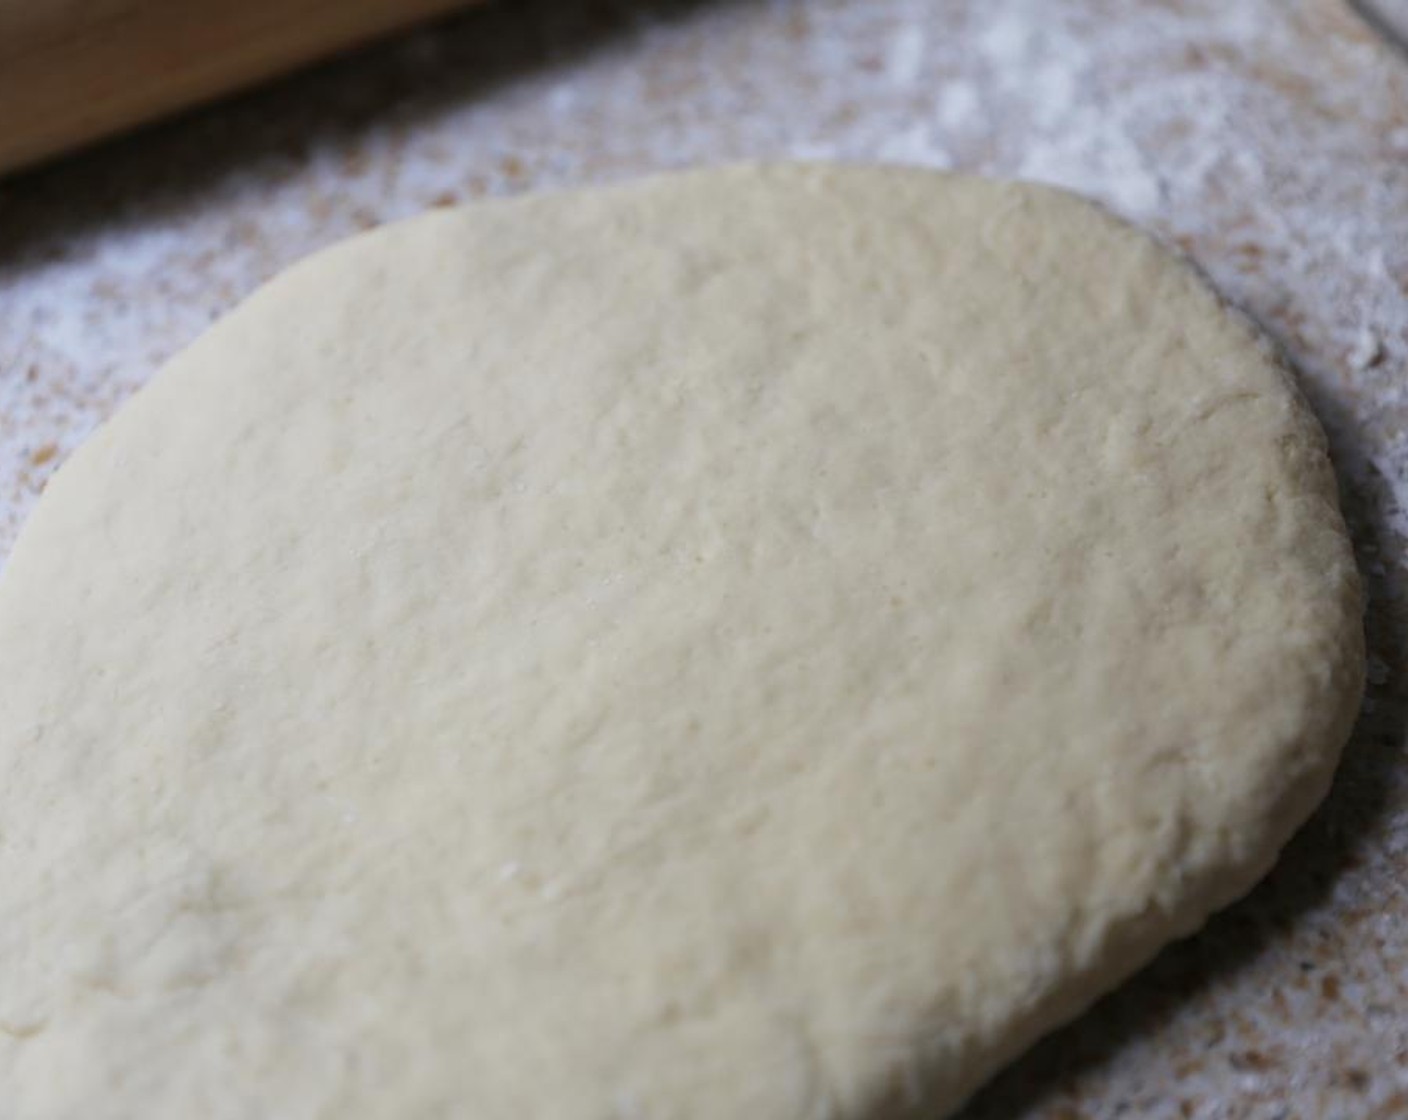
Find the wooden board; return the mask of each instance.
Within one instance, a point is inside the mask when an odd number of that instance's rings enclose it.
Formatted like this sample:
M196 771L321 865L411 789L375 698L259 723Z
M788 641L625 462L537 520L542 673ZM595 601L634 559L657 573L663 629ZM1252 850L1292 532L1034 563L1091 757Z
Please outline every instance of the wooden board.
M464 0L0 0L0 171L13 168L273 75L316 57L459 5Z

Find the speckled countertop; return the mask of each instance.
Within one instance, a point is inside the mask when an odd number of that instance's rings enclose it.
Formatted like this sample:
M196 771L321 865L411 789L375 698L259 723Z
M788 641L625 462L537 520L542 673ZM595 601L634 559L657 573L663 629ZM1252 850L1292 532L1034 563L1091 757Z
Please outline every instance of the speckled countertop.
M968 1120L1114 1118L1367 1120L1408 1116L1408 317L1408 57L1375 36L1343 0L517 0L504 0L227 104L0 184L0 557L51 471L88 430L216 315L289 261L361 227L483 194L619 178L657 168L751 157L881 159L1043 179L1086 191L1179 244L1286 347L1331 438L1369 592L1370 692L1333 794L1263 886L1000 1078L971 1108Z

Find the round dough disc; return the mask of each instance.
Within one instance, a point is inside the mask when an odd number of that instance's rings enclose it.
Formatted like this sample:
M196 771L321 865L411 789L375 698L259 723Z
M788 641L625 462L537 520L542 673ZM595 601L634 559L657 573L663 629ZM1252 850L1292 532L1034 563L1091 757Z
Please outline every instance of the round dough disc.
M27 1120L463 1117L475 1120L812 1120L951 1110L1003 1062L1251 885L1324 792L1360 694L1362 647L1358 585L1321 432L1263 343L1172 255L1090 205L1054 190L896 170L778 167L722 170L436 213L352 240L280 276L177 358L55 476L0 582L0 1112Z

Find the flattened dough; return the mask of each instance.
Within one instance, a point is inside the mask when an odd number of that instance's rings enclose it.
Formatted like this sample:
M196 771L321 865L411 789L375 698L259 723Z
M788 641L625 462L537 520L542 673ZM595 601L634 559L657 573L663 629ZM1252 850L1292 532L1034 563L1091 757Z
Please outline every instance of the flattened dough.
M894 170L780 167L722 170L431 214L341 244L277 278L175 360L56 475L0 581L0 1116L24 1120L431 1120L842 1120L954 1109L994 1069L1252 884L1324 792L1359 698L1363 659L1358 585L1320 430L1261 341L1179 261L1090 205L1054 190Z

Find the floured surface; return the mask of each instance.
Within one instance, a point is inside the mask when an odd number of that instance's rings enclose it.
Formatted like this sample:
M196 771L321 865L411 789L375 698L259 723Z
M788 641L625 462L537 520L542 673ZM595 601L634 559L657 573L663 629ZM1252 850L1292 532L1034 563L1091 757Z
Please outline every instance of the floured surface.
M1321 432L1258 337L1152 241L1061 192L911 172L809 167L714 172L434 215L351 242L282 276L183 354L55 476L0 581L1 909L0 1102L21 1118L423 1116L800 1120L949 1114L995 1069L1255 882L1324 792L1360 698L1364 669L1359 587Z
M1268 886L1005 1080L990 1115L1114 1117L1122 1107L1159 1120L1193 1116L1396 1115L1408 1107L1408 897L1400 890L1408 814L1401 764L1405 726L1404 490L1408 483L1405 244L1394 232L1408 227L1408 78L1400 57L1335 0L1129 6L1094 0L1004 0L979 6L900 0L598 5L544 0L478 13L247 100L0 188L0 541L8 542L46 475L84 432L220 311L287 262L357 228L455 198L631 175L665 165L753 156L815 155L897 159L1053 180L1094 194L1180 243L1287 347L1330 433L1369 590L1370 698L1334 796Z

